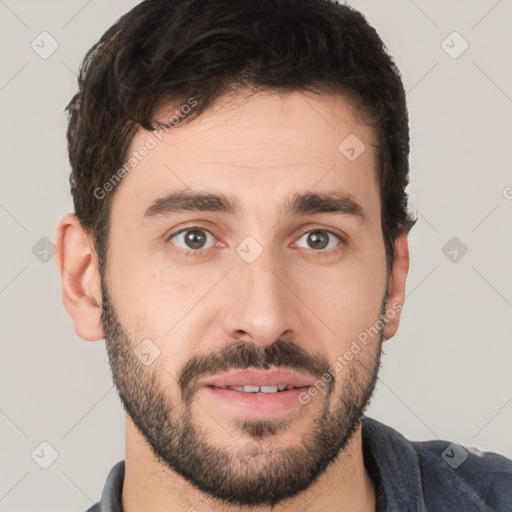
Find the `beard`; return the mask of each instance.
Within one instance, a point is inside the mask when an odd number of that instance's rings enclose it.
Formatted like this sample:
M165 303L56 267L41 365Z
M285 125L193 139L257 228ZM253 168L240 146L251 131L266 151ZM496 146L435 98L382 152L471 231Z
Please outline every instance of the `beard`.
M327 383L324 396L320 393L315 400L323 400L321 410L313 417L309 411L302 421L312 423L299 444L265 450L261 441L267 439L279 440L278 433L298 423L294 416L295 409L284 419L238 419L234 423L241 436L248 438L247 444L237 451L227 443L223 447L210 438L205 427L193 419L192 408L198 379L235 369L281 367L304 372L320 379L328 372L331 366L325 357L319 354L311 355L295 343L278 339L271 345L265 346L239 341L228 344L221 350L193 355L179 370L176 381L181 394L181 403L173 403L158 374L165 369L154 363L150 366L143 365L133 352L137 344L120 322L102 278L102 310L101 317L111 371L123 408L151 449L158 462L182 477L203 493L226 504L252 506L273 506L304 491L338 458L343 456L343 451L356 431L373 394L380 365L383 335L380 329L375 347L370 343L340 371L340 376L344 375L340 390L335 392L338 375ZM385 297L381 305L384 312Z

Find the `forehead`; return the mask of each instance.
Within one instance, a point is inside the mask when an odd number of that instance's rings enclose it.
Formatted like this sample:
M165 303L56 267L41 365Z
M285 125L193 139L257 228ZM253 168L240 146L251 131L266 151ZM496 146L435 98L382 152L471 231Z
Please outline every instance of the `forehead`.
M291 93L262 92L254 94L219 98L214 105L190 122L179 123L176 113L189 112L193 109L175 105L160 110L155 117L160 121L175 119L173 128L152 132L140 129L131 141L127 162L132 164L115 193L112 208L112 223L117 216L140 221L153 201L174 191L189 189L222 192L239 198L240 210L247 214L267 212L297 193L343 191L365 204L364 209L379 215L379 200L376 165L376 139L372 130L360 122L350 102L342 96L314 96L296 92ZM142 151L145 146L151 149Z

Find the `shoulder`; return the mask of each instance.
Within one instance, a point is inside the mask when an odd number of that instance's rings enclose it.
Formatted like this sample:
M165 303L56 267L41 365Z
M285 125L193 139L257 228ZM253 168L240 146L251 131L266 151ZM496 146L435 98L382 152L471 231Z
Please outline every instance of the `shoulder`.
M404 499L422 502L430 509L435 504L435 510L451 510L480 511L484 512L512 510L512 460L493 452L486 452L446 440L414 441L408 439L391 427L368 417L363 417L363 445L371 454L371 459L380 472L386 492L399 501L404 495L404 488L409 490Z
M481 451L475 448L444 440L423 441L425 442L409 441L417 453L420 466L423 475L425 492L429 493L436 492L459 493L475 503L482 503L494 510L512 510L512 461L500 454L492 452Z

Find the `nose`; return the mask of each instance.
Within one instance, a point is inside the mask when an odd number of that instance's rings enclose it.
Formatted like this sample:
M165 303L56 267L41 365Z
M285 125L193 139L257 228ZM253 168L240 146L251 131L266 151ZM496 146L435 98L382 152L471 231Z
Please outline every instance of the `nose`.
M297 332L300 321L301 300L294 294L294 276L283 268L283 262L278 260L271 248L265 248L261 254L251 263L237 256L235 260L235 267L229 274L229 279L224 283L229 289L225 290L225 296L229 299L223 304L222 325L225 335L234 340L243 341L249 341L262 346L270 345L278 339L285 340L293 340L297 338Z

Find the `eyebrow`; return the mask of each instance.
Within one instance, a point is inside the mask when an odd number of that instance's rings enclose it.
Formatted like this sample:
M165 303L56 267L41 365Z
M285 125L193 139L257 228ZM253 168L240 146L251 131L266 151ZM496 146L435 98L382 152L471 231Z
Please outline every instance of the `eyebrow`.
M175 191L155 200L144 212L143 219L150 219L185 212L191 212L202 211L223 213L240 217L244 212L238 199L233 196L228 196L219 192L189 191ZM305 193L297 193L286 199L284 203L285 208L289 214L298 216L322 213L332 213L355 217L362 224L368 223L368 216L363 208L350 193L340 192L319 193L307 192Z

